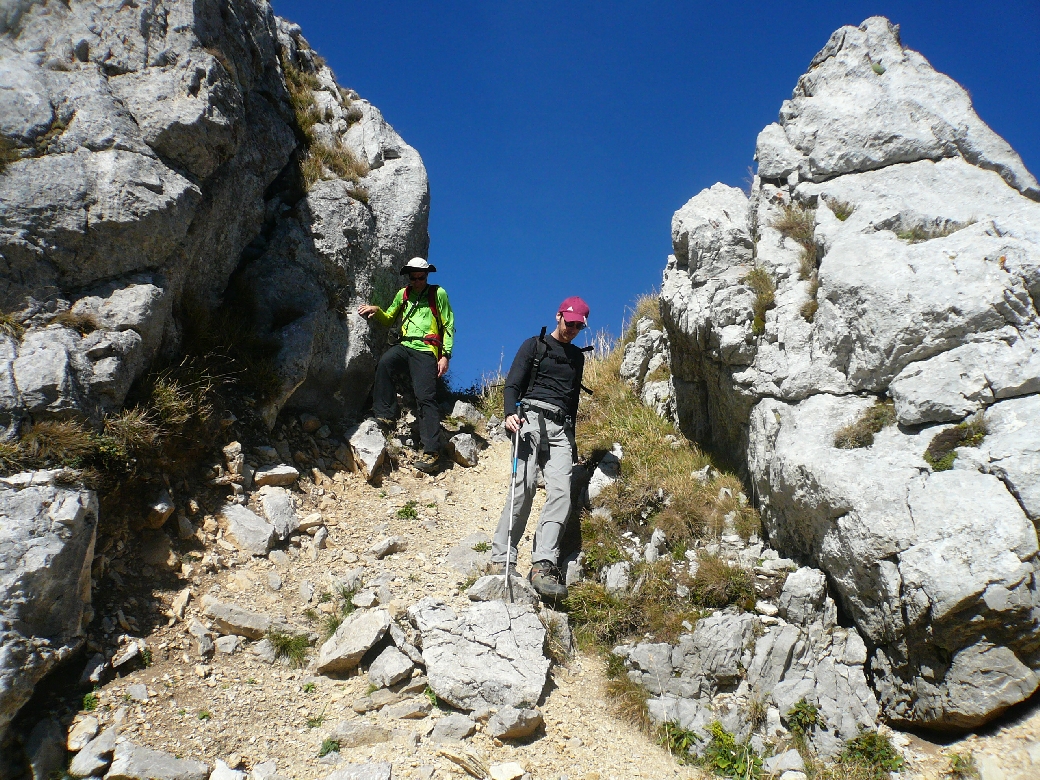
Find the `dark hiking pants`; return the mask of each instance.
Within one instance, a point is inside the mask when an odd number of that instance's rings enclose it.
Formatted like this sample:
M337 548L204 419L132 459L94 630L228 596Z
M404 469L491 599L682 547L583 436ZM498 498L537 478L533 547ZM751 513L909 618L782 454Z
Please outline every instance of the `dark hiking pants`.
M387 350L379 360L376 370L373 392L373 411L377 418L396 419L399 411L393 377L395 373L403 373L406 366L410 376L420 422L420 435L424 452L435 453L440 451L440 417L436 399L437 375L437 359L432 353L408 348L401 343Z

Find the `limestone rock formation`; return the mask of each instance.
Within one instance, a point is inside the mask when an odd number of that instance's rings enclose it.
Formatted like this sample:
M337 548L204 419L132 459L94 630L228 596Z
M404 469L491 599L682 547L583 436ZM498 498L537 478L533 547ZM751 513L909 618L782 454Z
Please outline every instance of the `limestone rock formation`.
M1040 395L1040 190L1016 153L978 118L965 91L899 42L898 28L877 17L836 32L781 109L780 121L761 132L756 153L759 166L750 197L720 183L696 196L673 217L673 253L665 272L662 294L679 424L687 436L713 445L746 465L772 546L825 572L843 611L851 617L866 643L868 674L887 720L937 728L974 727L1034 692L1040 682L1037 471ZM989 434L964 439L944 463L923 458L935 435L955 436L974 414ZM846 425L862 430L872 416L879 421L866 437L851 441Z
M298 27L278 19L264 0L195 3L177 0L152 8L118 2L73 0L67 4L16 3L0 17L0 135L17 157L0 168L0 201L4 202L0 249L6 271L0 279L0 310L13 325L0 334L0 427L13 436L24 419L70 415L92 418L120 409L133 382L145 372L160 350L175 353L187 324L226 301L236 302L236 318L276 349L277 387L264 413L270 422L285 404L356 412L368 390L382 336L352 314L358 302L392 293L400 260L427 251L428 186L422 161L370 104L337 85L331 71L309 48Z
M36 472L0 481L0 525L3 529L3 542L0 546L0 738L21 706L29 700L35 684L49 671L73 653L83 644L85 628L92 618L90 580L98 515L97 499L93 491L68 488L56 485L54 472Z
M783 734L788 715L802 700L817 711L818 722L806 735L819 755L834 756L844 741L873 726L879 709L865 676L866 648L858 633L836 625L836 606L827 593L825 576L818 570L804 567L789 575L780 603L798 605L787 609L788 622L782 624L755 615L724 611L699 620L692 634L683 635L676 645L643 643L614 649L626 660L630 678L655 695L648 701L651 717L658 722L674 721L704 738L701 748L709 741L708 726L715 719L741 740L754 736L770 742ZM755 708L765 713L764 719L748 717Z

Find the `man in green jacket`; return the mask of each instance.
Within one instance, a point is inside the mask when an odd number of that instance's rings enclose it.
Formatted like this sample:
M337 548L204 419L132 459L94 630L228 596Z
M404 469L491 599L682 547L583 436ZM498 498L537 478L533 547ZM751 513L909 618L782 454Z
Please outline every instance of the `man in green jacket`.
M375 305L361 305L357 311L362 317L374 319L379 324L389 326L401 315L400 341L385 352L378 362L373 391L373 409L376 419L384 429L391 430L396 423L398 409L393 374L407 366L417 402L423 455L412 464L420 471L433 474L440 466L440 415L436 400L436 383L448 370L454 335L454 317L446 292L440 286L427 284L428 274L437 270L423 258L412 258L400 271L408 276L408 285L400 290L386 311Z

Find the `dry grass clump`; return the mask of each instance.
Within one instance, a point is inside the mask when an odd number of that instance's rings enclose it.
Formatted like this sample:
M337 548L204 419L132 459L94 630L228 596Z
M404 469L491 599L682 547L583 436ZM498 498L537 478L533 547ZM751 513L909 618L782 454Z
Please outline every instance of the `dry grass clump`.
M835 216L840 221L844 221L855 212L855 206L849 202L835 199L827 199L825 202Z
M634 682L625 674L623 664L620 673L613 670L608 660L606 692L614 707L616 714L623 719L635 725L648 734L653 727L647 704L649 693L644 687Z
M873 444L875 434L880 432L884 428L896 422L894 403L890 401L879 401L865 410L856 421L838 430L835 435L834 446L843 449L865 448Z
M744 277L743 283L755 293L756 297L753 306L754 317L752 331L755 335L761 335L765 330L765 315L767 311L775 307L775 295L776 287L775 282L770 273L763 266L757 266Z
M770 223L771 227L777 230L786 238L790 238L803 247L814 244L815 218L815 209L796 203L791 203L782 206L779 214Z
M315 183L331 174L343 179L356 183L371 170L364 160L358 160L348 148L341 146L330 146L321 142L313 142L300 164L307 190ZM363 202L367 202L368 192L363 188L356 187L348 194Z
M809 299L800 309L801 314L807 321L812 322L818 307L816 300L819 287L818 276L818 249L814 239L815 223L815 209L794 203L782 207L781 212L770 224L786 238L790 238L800 245L802 250L799 262L799 279L810 282ZM842 201L834 201L830 204L836 215L843 214L837 218L844 220L852 213L853 207L849 204Z
M21 159L21 154L19 149L11 139L0 133L0 176L6 171L7 166L11 163Z
M929 240L946 237L975 223L973 218L964 223L948 222L943 225L931 227L920 225L916 225L905 230L897 232L897 237L912 244L921 243Z
M22 436L19 443L22 450L29 461L41 464L70 464L92 451L94 445L90 431L79 423L69 420L64 421L44 420L32 424Z
M0 335L4 335L16 339L20 339L25 330L24 326L20 320L12 313L0 311Z
M691 589L691 600L706 608L723 608L735 603L747 611L753 609L756 599L753 576L746 570L738 566L732 566L726 561L715 556L705 555L700 557L697 571L693 579Z
M73 116L67 118L54 114L50 125L46 131L34 141L34 149L37 156L41 156L47 154L65 131Z
M82 335L88 334L98 329L100 325L95 314L91 312L75 312L71 309L67 309L57 314L49 320L48 324L55 324L72 329L78 332Z
M943 471L951 469L957 456L956 447L976 447L982 442L988 431L987 425L982 415L980 414L970 420L943 431L934 436L928 446L923 456L926 462L936 471Z
M632 313L622 338L622 344L634 341L637 335L636 326L641 319L647 318L651 320L653 329L664 330L660 296L655 292L639 295L631 309Z

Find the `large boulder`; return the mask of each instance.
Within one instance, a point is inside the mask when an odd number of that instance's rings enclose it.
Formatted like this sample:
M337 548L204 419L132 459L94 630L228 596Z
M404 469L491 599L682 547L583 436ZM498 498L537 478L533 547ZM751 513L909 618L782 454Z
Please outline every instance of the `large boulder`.
M0 480L0 660L0 742L16 712L29 700L35 684L48 672L79 649L85 639L85 628L92 618L90 579L99 507L93 491L58 486L53 472L34 472Z
M750 197L721 184L704 191L677 212L662 294L678 420L685 435L721 449L747 468L772 545L821 569L870 648L869 669L885 716L892 721L939 728L975 727L1038 688L1040 593L1036 579L1040 428L1028 423L1040 410L1040 207L1036 182L1013 150L978 118L965 91L899 42L897 29L881 18L836 32L758 143L759 170ZM953 471L937 471L922 457L935 435L980 414L990 434L958 452ZM873 445L847 449L836 446L839 431L865 418L887 396L894 423L873 434ZM784 606L800 616L819 593L819 582L805 581ZM764 275L776 286L772 304L762 292ZM781 233L781 219L801 224Z
M479 602L459 615L442 602L427 598L409 608L409 618L422 634L422 651L430 686L438 697L463 710L470 711L480 708L509 706L521 709L534 706L540 700L547 678L549 659L544 655L545 629L532 606L499 601Z

